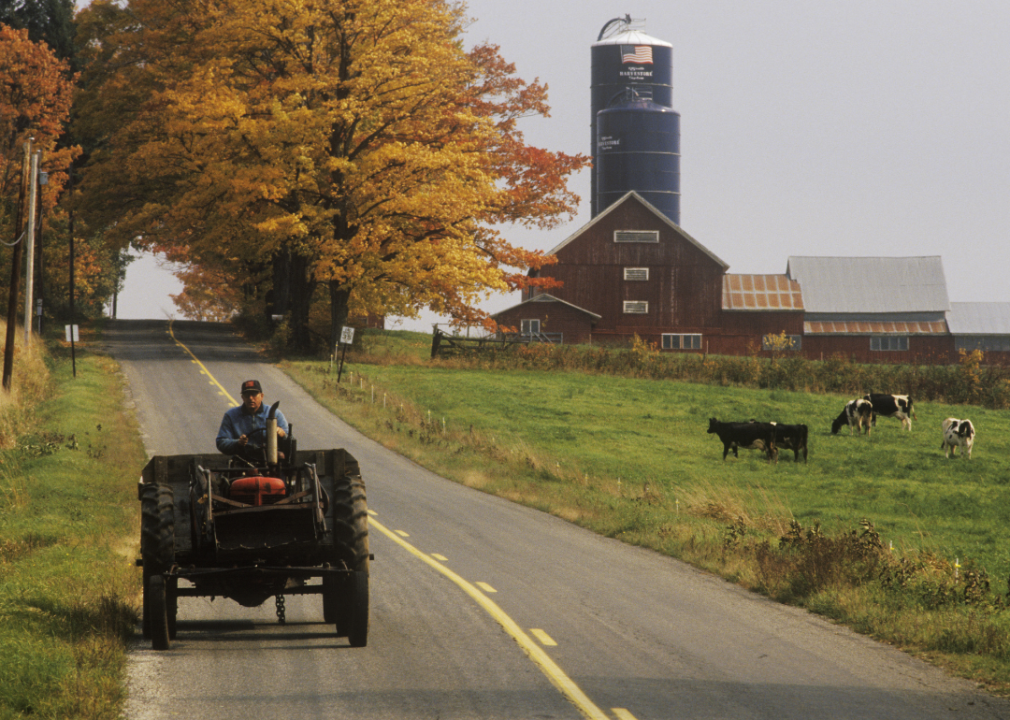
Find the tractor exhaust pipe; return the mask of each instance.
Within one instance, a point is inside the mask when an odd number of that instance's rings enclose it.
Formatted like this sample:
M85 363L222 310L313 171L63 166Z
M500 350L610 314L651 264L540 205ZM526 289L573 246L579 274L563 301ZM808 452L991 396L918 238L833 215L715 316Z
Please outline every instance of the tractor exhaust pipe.
M275 416L280 401L276 401L270 408L266 423L266 451L268 464L276 466L278 462L277 420Z

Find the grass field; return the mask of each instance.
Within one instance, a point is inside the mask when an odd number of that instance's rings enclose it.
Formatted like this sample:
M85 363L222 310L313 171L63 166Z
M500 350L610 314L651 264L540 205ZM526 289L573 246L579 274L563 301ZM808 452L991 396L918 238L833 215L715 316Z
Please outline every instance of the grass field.
M1005 411L917 402L912 432L903 431L897 420L881 418L870 436L831 435L829 426L850 396L695 384L563 371L461 369L421 360L422 346L411 352L385 345L345 366L341 385L326 363L291 363L286 368L318 397L361 430L450 478L559 515L604 534L680 557L780 599L796 603L933 658L1000 689L1010 687L1010 636L1007 632L1010 550L1007 546L1010 417ZM723 461L721 441L706 432L711 416L723 420L773 420L810 426L809 463L794 463L788 451L774 465L752 450ZM971 461L945 458L940 448L942 419L970 417L979 433ZM837 582L823 579L840 572Z
M16 436L6 435L0 462L0 718L118 718L124 697L126 652L139 608L139 570L133 566L137 543L136 475L145 458L136 428L123 407L123 395L113 362L78 349L76 380L68 357L48 356L36 372L52 377L44 400L7 408L21 417Z

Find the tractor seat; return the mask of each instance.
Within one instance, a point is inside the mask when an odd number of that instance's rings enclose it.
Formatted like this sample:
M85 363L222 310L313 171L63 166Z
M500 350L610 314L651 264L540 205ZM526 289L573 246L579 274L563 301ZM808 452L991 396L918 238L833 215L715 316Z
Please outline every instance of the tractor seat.
M229 494L231 500L257 506L273 504L287 495L286 483L280 478L263 476L240 477L232 481Z

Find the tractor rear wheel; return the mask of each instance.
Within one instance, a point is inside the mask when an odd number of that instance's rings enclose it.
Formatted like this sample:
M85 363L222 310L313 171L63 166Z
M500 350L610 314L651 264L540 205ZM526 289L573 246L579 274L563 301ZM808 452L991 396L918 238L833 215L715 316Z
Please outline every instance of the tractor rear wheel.
M143 562L143 575L144 589L143 635L145 639L152 639L154 630L149 619L157 615L157 610L149 606L149 581L156 576L161 580L162 595L168 591L162 574L170 571L175 562L174 511L174 494L171 487L152 483L143 485L141 491L142 524L141 529L141 554ZM166 598L165 612L167 617L170 609L173 629L175 624L175 593L171 592L171 598Z
M352 647L364 647L367 643L369 619L369 567L368 518L365 486L360 476L346 476L335 481L332 503L334 510L334 529L333 566L353 571L347 578L324 579L324 620L335 623L338 636L347 636Z
M165 579L162 575L153 574L148 577L144 590L145 606L145 615L150 631L153 650L168 650L170 646L170 634L168 618L168 602Z

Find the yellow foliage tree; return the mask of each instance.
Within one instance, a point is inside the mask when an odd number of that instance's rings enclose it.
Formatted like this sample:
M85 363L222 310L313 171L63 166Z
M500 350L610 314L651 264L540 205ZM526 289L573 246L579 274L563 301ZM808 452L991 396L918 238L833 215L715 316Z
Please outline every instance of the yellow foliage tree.
M411 315L426 307L469 323L485 318L473 305L491 292L518 288L530 281L525 273L550 259L510 244L495 226L516 222L549 227L574 210L578 199L566 187L567 176L586 165L588 159L526 146L516 120L527 114L547 114L545 86L520 80L492 45L462 50L465 6L436 0L133 0L121 9L109 0L98 0L83 13L93 41L82 107L91 108L86 122L95 136L107 133L85 177L85 204L92 218L124 242L139 235L151 246L183 248L188 259L218 273L232 283L273 287L276 312L289 313L294 343L305 346L309 306L318 285L328 289L331 345L352 308L362 312ZM290 287L287 304L277 290ZM126 113L110 118L109 107Z

